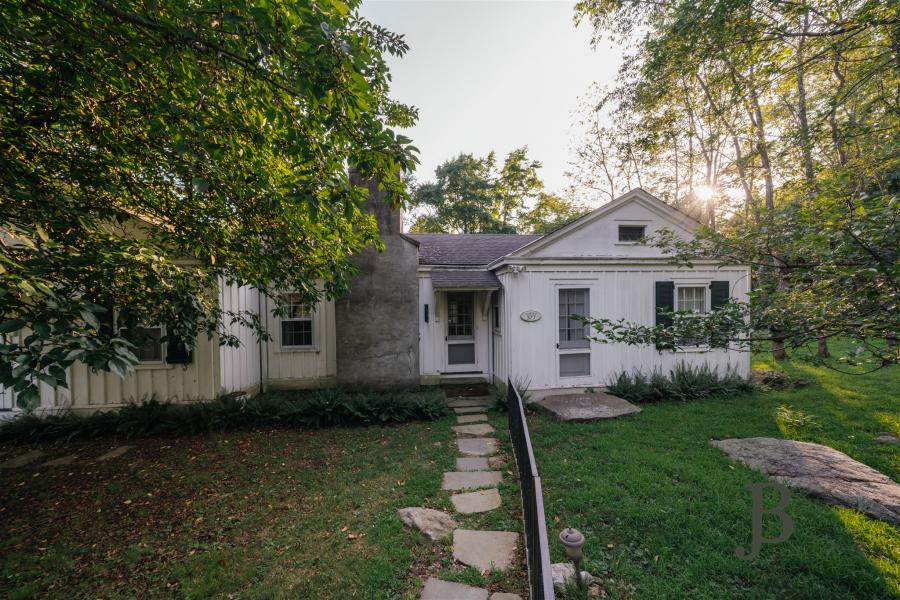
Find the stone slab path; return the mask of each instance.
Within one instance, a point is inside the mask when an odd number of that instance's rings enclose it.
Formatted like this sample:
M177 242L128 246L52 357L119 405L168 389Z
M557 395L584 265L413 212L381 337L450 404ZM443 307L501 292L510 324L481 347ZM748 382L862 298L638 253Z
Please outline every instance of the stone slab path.
M459 415L457 417L457 423L462 425L463 424L469 424L479 422L483 422L487 421L487 415L480 413L475 413L477 414Z
M491 425L484 423L479 423L477 424L469 424L452 427L453 431L458 435L462 437L480 437L494 434L495 430Z
M485 471L490 470L488 458L484 457L459 457L456 459L457 471Z
M99 461L107 461L121 456L130 450L132 446L119 446L100 456L95 460Z
M472 514L486 512L499 508L502 502L497 488L490 488L488 489L452 495L451 500L457 513L464 514Z
M22 467L44 456L44 452L40 450L31 450L31 451L7 460L0 463L0 469L9 469Z
M497 440L492 438L462 438L457 440L458 449L463 456L473 456L477 457L494 455L498 452L499 448Z
M494 435L496 430L487 423L486 410L494 403L491 397L453 398L447 402L457 414L458 425L452 428L457 436L457 446L460 456L456 460L457 470L443 473L442 490L462 492L450 496L455 512L463 515L487 512L501 507L502 499L497 488L502 481L504 472L492 469L493 465L505 466L506 459L498 455L500 445ZM510 568L515 560L520 533L500 531L481 531L457 528L453 530L453 558L464 565L477 568L482 573L487 570L504 570ZM485 589L429 577L422 592L421 600L522 600L518 595L499 592L491 594Z
M466 407L453 408L454 412L458 415L467 415L483 413L486 409L484 407L476 406L468 406Z
M443 475L442 489L448 491L469 490L497 486L502 480L503 474L499 471L469 471L465 472L445 472Z
M499 531L481 531L457 529L453 533L453 550L454 558L464 564L475 567L481 571L494 569L507 570L512 564L519 537L518 533Z

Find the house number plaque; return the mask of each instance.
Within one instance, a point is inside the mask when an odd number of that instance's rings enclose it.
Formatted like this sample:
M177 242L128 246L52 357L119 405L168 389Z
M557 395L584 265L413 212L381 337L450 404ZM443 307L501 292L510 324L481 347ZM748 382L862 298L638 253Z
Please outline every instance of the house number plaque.
M528 310L521 313L520 317L522 321L529 322L535 322L541 319L542 315L539 311L535 310Z

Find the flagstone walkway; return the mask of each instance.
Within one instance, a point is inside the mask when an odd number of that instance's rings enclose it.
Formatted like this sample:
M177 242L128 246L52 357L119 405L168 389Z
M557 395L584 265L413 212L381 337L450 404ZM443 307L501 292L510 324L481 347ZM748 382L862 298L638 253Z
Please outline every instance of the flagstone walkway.
M456 434L459 453L456 464L457 470L444 473L442 489L453 493L450 498L456 512L464 515L487 512L501 507L502 500L497 488L503 479L503 472L493 469L505 464L503 457L497 456L499 447L494 428L488 424L486 412L493 401L490 397L451 398L447 403L457 414L457 426L452 427ZM501 531L478 531L457 528L453 530L453 557L460 563L477 568L480 572L509 569L513 564L520 539L520 533ZM484 589L429 577L422 592L421 600L521 600L518 595L498 592L491 594Z

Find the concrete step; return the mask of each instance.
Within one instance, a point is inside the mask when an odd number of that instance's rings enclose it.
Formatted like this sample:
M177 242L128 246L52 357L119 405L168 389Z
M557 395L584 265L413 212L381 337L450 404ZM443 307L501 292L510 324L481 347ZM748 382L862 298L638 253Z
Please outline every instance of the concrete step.
M461 425L487 421L488 418L486 414L480 413L479 414L461 415L457 415L457 423Z
M449 582L430 577L426 582L420 597L421 600L488 600L489 593L487 590L453 582Z
M486 471L491 470L489 466L488 459L484 457L459 457L456 459L457 471Z
M461 456L473 457L474 456L478 457L489 456L496 454L500 448L497 440L492 438L460 438L456 440Z

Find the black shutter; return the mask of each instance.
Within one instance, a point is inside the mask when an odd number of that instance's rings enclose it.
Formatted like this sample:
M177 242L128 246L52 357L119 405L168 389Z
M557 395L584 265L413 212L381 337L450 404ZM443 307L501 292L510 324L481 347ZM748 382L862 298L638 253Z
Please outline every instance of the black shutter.
M661 313L674 311L674 282L668 281L656 281L655 286L656 310L656 324L668 327L672 325L673 320L671 315Z
M711 295L711 310L719 309L728 303L730 286L729 281L712 281L710 285Z
M174 338L168 340L166 348L166 362L169 364L191 364L193 357L193 353L181 340Z

